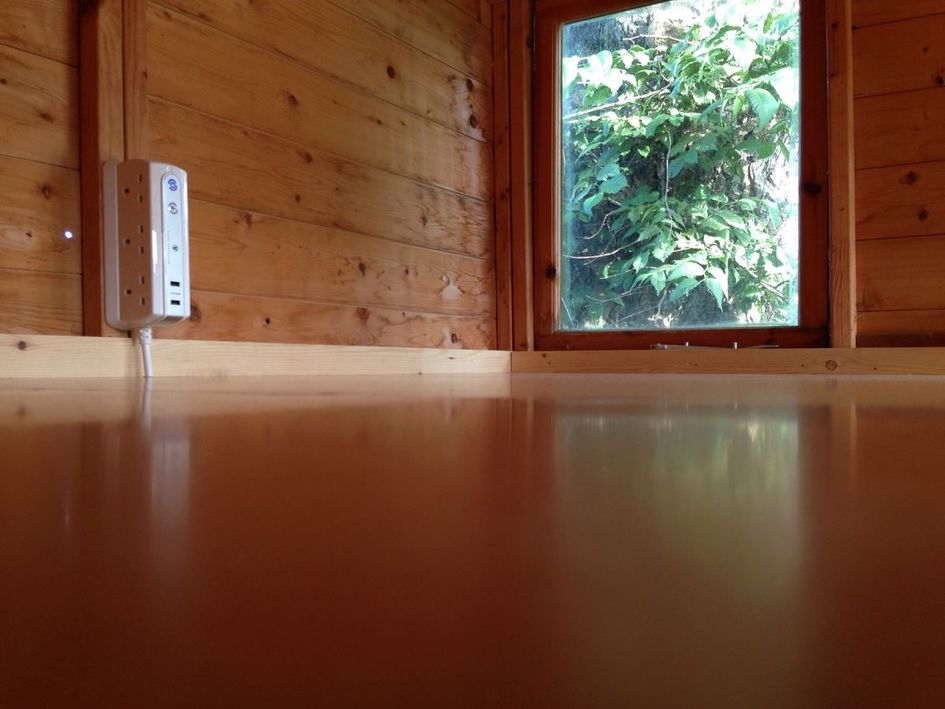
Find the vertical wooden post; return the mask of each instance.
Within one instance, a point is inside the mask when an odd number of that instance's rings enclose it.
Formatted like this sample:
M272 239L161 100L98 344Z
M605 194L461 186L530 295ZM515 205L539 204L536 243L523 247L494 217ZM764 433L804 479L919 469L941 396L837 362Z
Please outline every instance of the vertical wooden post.
M125 159L146 159L149 153L148 146L148 104L146 50L146 13L145 0L123 0L123 102Z
M109 160L122 160L124 156L124 121L122 63L123 47L122 0L83 0L80 5L80 118L81 124L80 147L81 160L83 325L83 334L94 336L123 334L108 327L104 320L102 190L102 164Z
M494 131L494 178L496 283L497 350L511 350L513 341L511 226L510 173L509 58L509 44L508 2L504 1L492 6L493 51Z
M146 16L144 0L82 0L80 7L80 91L83 249L82 256L83 290L83 333L90 336L125 335L105 324L103 286L102 168L105 161L147 157L147 83L145 34Z
M532 218L532 11L530 0L509 0L509 66L511 185L512 287L514 350L534 350L534 312Z
M829 82L829 180L830 202L830 244L829 248L831 341L833 347L851 348L856 346L856 228L855 205L853 53L852 0L827 0Z

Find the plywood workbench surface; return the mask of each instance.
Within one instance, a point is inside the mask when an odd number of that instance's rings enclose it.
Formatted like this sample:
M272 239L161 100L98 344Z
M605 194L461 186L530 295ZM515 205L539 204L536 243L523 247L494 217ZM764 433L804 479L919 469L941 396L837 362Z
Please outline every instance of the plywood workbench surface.
M158 380L147 397L136 380L0 381L0 706L777 706L945 706L945 380L505 375Z

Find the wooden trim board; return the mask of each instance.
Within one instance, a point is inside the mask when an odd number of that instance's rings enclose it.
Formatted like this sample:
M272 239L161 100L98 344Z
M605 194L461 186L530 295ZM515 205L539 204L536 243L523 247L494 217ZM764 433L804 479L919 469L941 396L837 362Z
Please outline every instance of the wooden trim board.
M108 160L124 160L124 121L122 60L123 48L122 0L101 0L80 4L80 136L81 170L83 331L85 335L123 336L125 334L109 327L104 319L102 192L102 164Z
M757 349L693 349L684 350L516 352L512 353L512 373L615 373L660 374L749 374L772 375L803 374L836 376L843 375L945 375L945 348L909 348L881 349L877 348Z
M512 350L534 350L534 334L532 226L532 86L531 82L532 46L532 19L530 3L526 0L511 0L508 6L510 151L511 259L513 335Z
M509 28L507 3L491 5L492 16L494 76L493 80L494 152L494 181L496 285L496 342L498 350L512 350L514 337L513 323L512 244L510 128L509 62Z
M490 350L454 350L231 342L155 339L152 345L155 377L216 377L220 376L311 375L489 374L507 374L510 370L510 353ZM140 377L142 373L140 351L131 339L28 335L0 335L0 378L107 378Z
M851 0L829 0L827 5L829 101L829 160L830 238L829 255L830 277L830 321L831 343L834 348L851 348L856 346L857 331L856 280L856 230L854 148L853 33Z
M254 343L155 339L153 345L156 377L175 377L356 375L561 373L712 374L786 375L790 374L853 375L945 375L945 348L769 349L701 349L654 351L589 351L527 352ZM140 351L131 339L34 335L0 335L0 380L30 378L136 378L142 376Z

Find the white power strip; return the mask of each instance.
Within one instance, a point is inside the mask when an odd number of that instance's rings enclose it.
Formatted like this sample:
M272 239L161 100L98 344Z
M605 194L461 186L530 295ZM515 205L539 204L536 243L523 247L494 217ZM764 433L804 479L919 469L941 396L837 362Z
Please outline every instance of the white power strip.
M189 231L188 224L188 188L186 171L172 165L141 160L132 160L121 163L106 163L104 171L104 249L106 322L117 329L138 331L145 350L146 375L150 377L150 328L169 325L190 317Z

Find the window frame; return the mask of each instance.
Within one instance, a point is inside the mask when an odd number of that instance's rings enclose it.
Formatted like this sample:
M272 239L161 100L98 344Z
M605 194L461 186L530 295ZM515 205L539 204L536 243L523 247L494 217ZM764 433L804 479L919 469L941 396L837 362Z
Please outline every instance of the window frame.
M827 346L829 341L828 86L826 9L824 0L801 0L801 118L799 207L800 211L799 278L799 325L788 327L684 329L607 331L559 331L560 283L561 148L561 70L560 53L561 28L564 24L658 3L666 0L536 0L534 7L534 44L533 245L534 315L535 348L539 350L592 349L646 349L655 344L730 347L735 343L740 347L773 345L790 348Z

